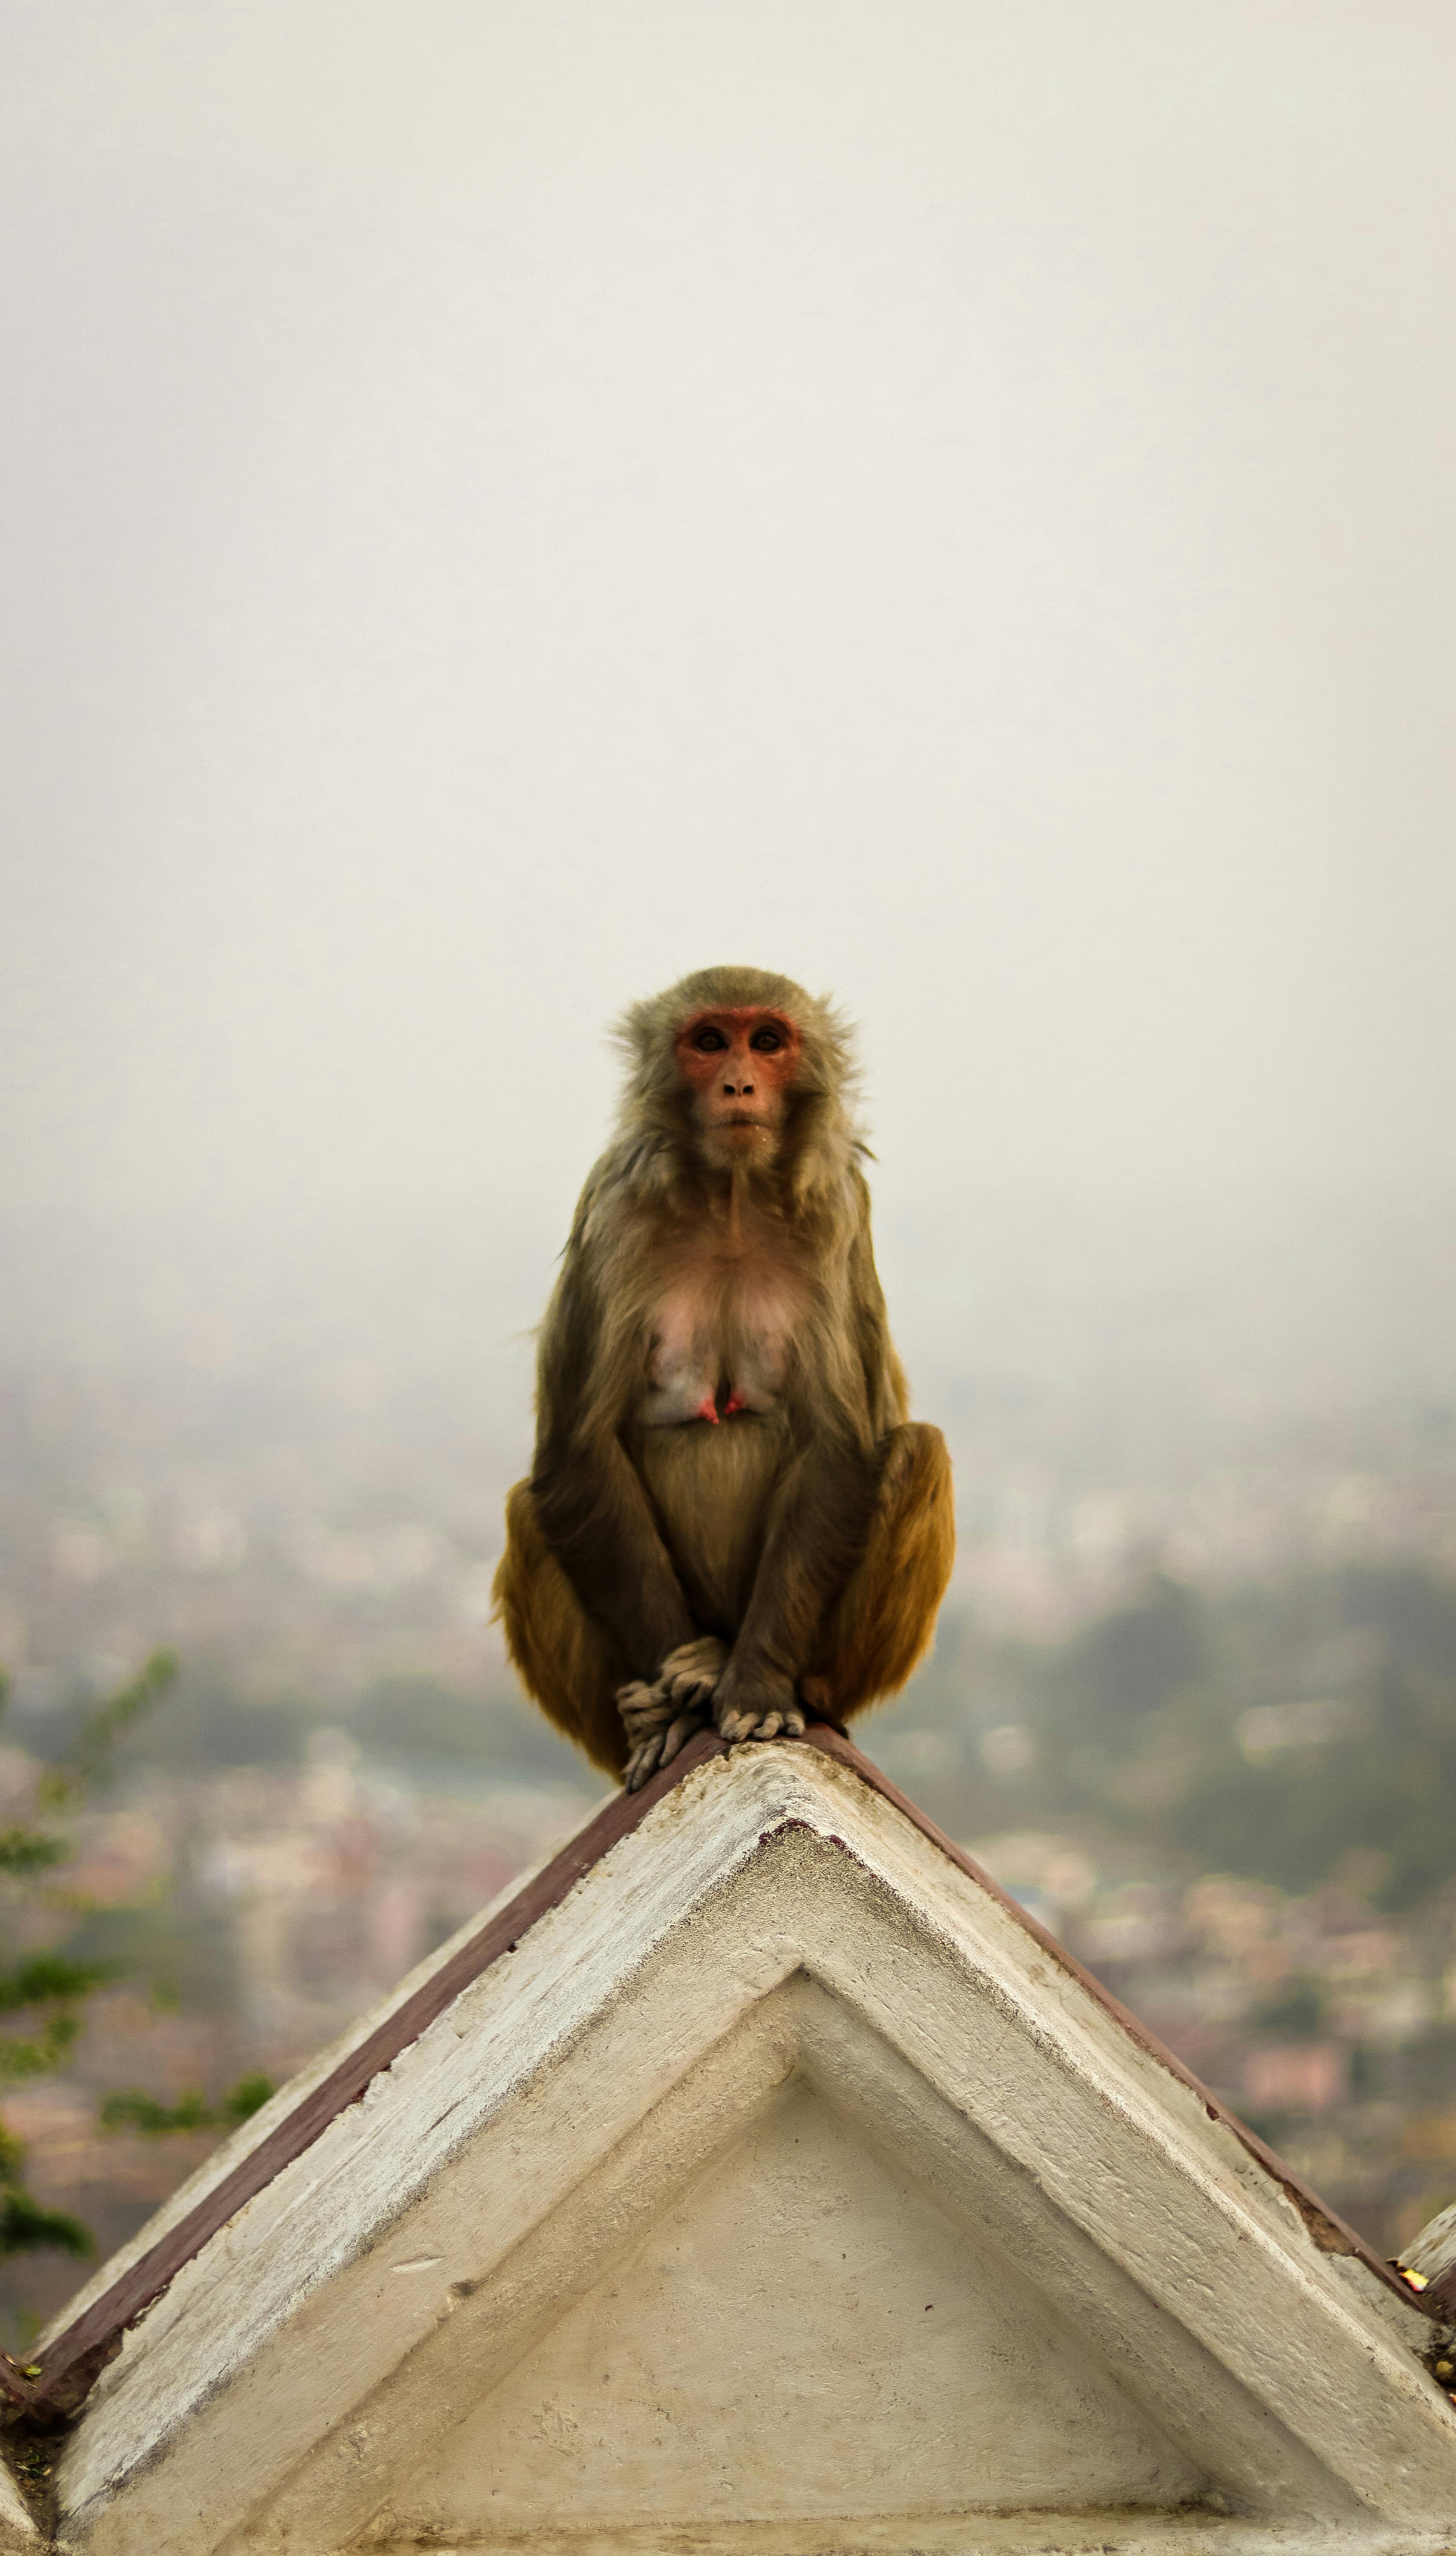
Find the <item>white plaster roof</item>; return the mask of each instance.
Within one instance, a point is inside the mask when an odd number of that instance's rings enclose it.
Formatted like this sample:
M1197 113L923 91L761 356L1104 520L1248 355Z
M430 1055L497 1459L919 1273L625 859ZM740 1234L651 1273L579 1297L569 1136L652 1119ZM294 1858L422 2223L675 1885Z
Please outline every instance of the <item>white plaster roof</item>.
M345 2548L671 2545L755 2544L787 2556L843 2544L1059 2546L1076 2510L1097 2547L1335 2545L1445 2549L1456 2504L1456 2413L1415 2356L1437 2331L1388 2272L842 1740L821 1729L809 1741L724 1751L709 1739L633 1804L618 1796L559 1860L488 1911L272 2106L96 2281L42 2356L61 2383L104 2361L59 2458L59 2543L91 2556L332 2556ZM197 2243L120 2340L111 2325L192 2227Z

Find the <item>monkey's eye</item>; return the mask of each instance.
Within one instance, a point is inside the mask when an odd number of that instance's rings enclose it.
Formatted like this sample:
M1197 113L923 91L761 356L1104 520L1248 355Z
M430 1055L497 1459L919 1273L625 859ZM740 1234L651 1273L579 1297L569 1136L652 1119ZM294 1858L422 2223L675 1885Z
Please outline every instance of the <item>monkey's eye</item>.
M753 1034L750 1044L754 1050L764 1053L775 1053L783 1047L784 1039L780 1031L772 1026L765 1026Z
M721 1032L711 1027L706 1027L695 1033L692 1044L699 1053L714 1053L727 1049L728 1042Z

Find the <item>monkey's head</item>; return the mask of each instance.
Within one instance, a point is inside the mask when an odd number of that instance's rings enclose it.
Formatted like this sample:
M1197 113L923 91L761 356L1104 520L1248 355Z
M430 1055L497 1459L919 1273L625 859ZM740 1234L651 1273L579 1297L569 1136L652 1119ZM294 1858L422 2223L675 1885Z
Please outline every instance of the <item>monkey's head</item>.
M714 1173L783 1174L797 1200L843 1174L859 1142L849 1107L854 1080L847 1029L830 1007L785 977L752 967L718 967L696 971L663 994L632 1006L618 1033L634 1064L623 1112L623 1136L634 1141L638 1170L662 1183L692 1165Z

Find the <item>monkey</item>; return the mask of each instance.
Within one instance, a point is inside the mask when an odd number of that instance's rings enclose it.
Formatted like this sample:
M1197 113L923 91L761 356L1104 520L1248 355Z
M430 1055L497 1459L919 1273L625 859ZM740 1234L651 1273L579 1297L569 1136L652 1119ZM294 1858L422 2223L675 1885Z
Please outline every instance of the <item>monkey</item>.
M616 1139L586 1179L539 1340L534 1470L510 1493L493 1608L527 1692L592 1761L636 1790L710 1722L728 1743L802 1736L807 1717L842 1722L902 1687L929 1646L955 1550L950 1464L940 1431L913 1421L875 1264L849 1029L832 1005L770 970L710 966L629 1009L615 1033L629 1064Z

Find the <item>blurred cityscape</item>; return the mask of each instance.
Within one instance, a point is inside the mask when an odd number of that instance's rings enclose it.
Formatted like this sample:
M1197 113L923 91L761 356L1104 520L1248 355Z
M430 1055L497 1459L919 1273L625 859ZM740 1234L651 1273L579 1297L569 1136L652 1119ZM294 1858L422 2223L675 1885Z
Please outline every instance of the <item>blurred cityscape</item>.
M935 1654L906 1696L856 1734L884 1767L1386 2253L1456 2195L1456 1400L1441 1383L1342 1356L1337 1339L1279 1377L1228 1345L1227 1313L1192 1294L1073 1300L1058 1349L1049 1318L1020 1359L966 1371L923 1284L899 1276L925 1336L910 1343L923 1410L945 1422L958 1468L962 1552ZM11 1953L43 1944L115 1967L64 2072L3 2093L39 2204L82 2217L104 2252L127 2237L206 2151L211 2138L102 2131L98 2106L116 2090L216 2098L252 2070L282 2080L585 1817L605 1787L517 1696L487 1617L503 1491L528 1453L529 1342L516 1337L516 1298L498 1286L473 1366L463 1311L430 1329L423 1286L405 1323L385 1310L351 1329L324 1300L315 1330L261 1352L225 1302L159 1316L169 1349L12 1340L0 1378L0 1658L14 1678L0 1747L0 1828L30 1817L43 1764L64 1754L80 1715L162 1642L182 1654L181 1680L121 1749L113 1782L67 1824L76 1850L46 1891L9 1886ZM86 2274L84 2263L37 2252L0 2265L0 2304L11 2340L27 2341ZM977 1321L1004 1343L1028 1318L1009 1286ZM544 1273L532 1268L518 1286L524 1324ZM390 1355L392 1329L430 1352Z

